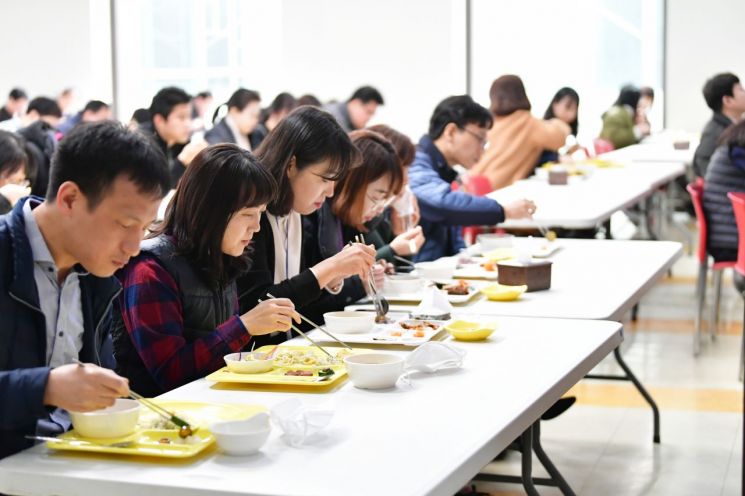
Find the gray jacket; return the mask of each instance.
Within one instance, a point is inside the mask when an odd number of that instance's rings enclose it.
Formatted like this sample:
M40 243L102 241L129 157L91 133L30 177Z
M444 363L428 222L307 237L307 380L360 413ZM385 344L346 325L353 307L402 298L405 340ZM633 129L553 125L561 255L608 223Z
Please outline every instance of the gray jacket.
M722 134L729 126L733 124L731 120L723 114L719 112L715 112L704 128L701 137L700 143L695 152L693 163L694 170L697 176L701 177L705 177L707 172L707 168L711 159L712 155L717 147L719 139Z

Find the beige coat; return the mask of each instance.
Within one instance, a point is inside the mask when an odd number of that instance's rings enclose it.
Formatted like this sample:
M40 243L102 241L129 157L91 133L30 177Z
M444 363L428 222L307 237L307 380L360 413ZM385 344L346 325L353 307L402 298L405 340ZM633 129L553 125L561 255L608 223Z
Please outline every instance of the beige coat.
M566 138L570 132L570 127L559 119L544 120L536 118L527 110L518 110L507 116L496 116L492 127L488 134L488 147L479 162L470 170L470 174L486 176L494 189L505 187L529 175L543 150L557 150L565 144Z

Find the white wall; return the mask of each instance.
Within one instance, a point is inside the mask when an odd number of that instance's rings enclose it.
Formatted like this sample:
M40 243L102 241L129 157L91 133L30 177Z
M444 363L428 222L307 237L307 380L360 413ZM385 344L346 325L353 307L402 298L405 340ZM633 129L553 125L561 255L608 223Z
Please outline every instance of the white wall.
M77 106L82 106L89 99L111 100L110 53L108 16L108 2L103 0L66 0L62 1L34 0L13 1L3 0L0 4L0 18L2 25L0 32L0 46L2 50L2 69L0 73L0 101L4 103L7 93L15 86L23 87L31 98L40 95L56 97L61 90L67 87L75 88Z
M705 103L701 91L706 79L719 72L734 72L745 82L745 0L667 0L666 85L667 89L666 128L700 132L712 113Z
M217 102L224 102L239 85L259 91L266 105L280 92L288 91L296 95L312 93L322 100L346 100L358 86L369 84L380 89L386 102L370 123L387 123L416 139L426 131L432 110L441 99L452 94L465 93L465 12L463 0L377 0L373 3L344 0L222 0L210 3L205 0L182 0L179 18L172 18L169 25L164 25L160 17L171 15L153 8L151 0L118 0L116 4L119 119L127 118L135 108L148 106L156 89L173 83L192 93L210 88ZM216 56L209 48L225 44L224 57Z

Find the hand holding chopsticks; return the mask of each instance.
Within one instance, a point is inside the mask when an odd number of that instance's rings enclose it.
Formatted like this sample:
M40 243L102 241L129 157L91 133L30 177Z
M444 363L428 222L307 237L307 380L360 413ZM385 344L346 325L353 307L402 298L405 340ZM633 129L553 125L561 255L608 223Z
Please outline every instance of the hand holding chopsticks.
M309 319L302 314L298 313L298 314L302 320L314 327L316 329L324 333L337 342L343 346L351 350L352 348L348 345L336 337L325 329L319 326ZM275 297L271 294L267 293L267 297L274 299Z

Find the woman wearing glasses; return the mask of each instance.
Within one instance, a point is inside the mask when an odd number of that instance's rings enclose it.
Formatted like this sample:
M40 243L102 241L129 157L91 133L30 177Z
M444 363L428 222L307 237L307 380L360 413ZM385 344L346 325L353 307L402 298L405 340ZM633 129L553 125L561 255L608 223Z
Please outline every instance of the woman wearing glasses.
M309 256L318 242L303 232L303 217L315 214L335 192L335 184L360 162L360 155L348 136L330 114L320 109L306 106L296 109L280 122L264 140L256 152L258 158L278 183L278 195L268 204L266 215L261 218L261 228L254 238L251 269L238 282L241 311L250 309L269 294L290 299L294 302L299 312L317 320L328 308L339 309L347 299L358 299L366 293L348 279L354 276L366 278L375 260L375 252L372 247L361 245L334 247L333 252L325 252L325 256ZM257 345L284 340L287 335L283 333L262 339Z
M359 130L350 133L351 141L362 154L362 165L340 179L333 197L326 201L318 211L304 219L304 227L308 243L304 250L306 258L313 263L318 263L354 246L358 236L367 236L370 232L370 222L377 218L401 191L403 184L403 171L393 145L381 134L368 130ZM341 309L366 295L365 287L359 277L345 280L343 290L331 305L314 309L318 312ZM375 265L371 271L378 289L382 287L384 277L382 265Z

